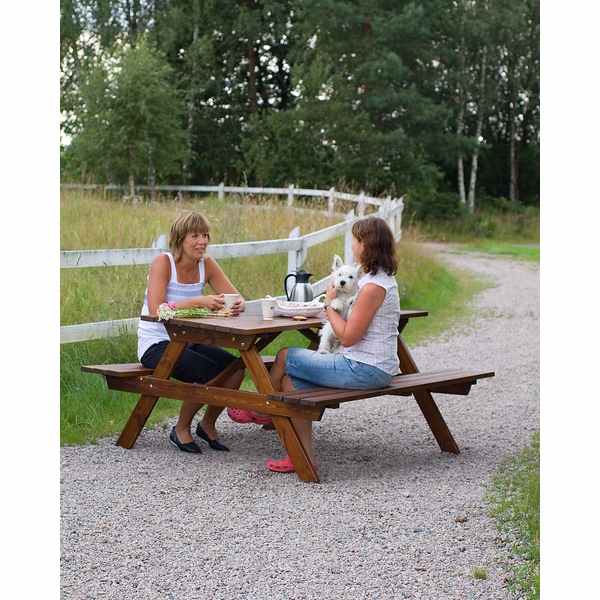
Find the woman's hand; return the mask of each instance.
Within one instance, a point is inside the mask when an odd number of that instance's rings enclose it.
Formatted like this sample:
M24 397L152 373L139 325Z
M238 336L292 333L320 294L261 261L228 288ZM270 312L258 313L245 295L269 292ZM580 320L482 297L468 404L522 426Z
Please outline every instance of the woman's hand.
M235 301L231 306L229 310L230 314L233 315L237 315L242 312L245 308L245 303L242 297L238 295L238 297Z
M338 293L338 289L334 287L334 282L333 277L328 284L327 288L326 289L325 302L330 302L337 297Z
M197 298L198 306L206 308L212 311L217 311L225 308L225 302L222 294L219 295L208 295Z

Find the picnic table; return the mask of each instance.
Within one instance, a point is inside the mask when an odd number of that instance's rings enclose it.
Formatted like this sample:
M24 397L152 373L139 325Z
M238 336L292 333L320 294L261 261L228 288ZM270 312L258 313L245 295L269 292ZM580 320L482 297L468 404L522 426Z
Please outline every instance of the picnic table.
M265 321L260 312L249 310L239 315L223 318L174 318L163 322L171 340L155 370L146 368L138 363L81 366L82 371L103 375L110 389L134 393L140 397L116 443L120 447L131 449L135 443L160 397L248 410L269 414L300 479L304 481L319 482L318 475L299 437L291 419L298 418L320 421L326 408L337 408L344 402L384 395L408 396L413 395L442 451L456 453L460 451L432 396L431 392L466 395L478 379L493 377L495 372L455 369L420 372L401 334L411 318L428 316L426 311L400 311L398 349L400 372L388 387L369 390L352 390L333 388L313 388L288 392L275 391L269 372L273 357L263 357L260 352L285 331L297 330L306 338L309 348L316 349L319 341L318 330L323 326L323 318L315 317L299 321L284 316ZM209 344L239 351L239 358L207 384L187 383L171 379L174 367L188 343ZM223 389L222 384L242 363L256 386L256 391ZM144 320L157 321L159 317L141 316Z

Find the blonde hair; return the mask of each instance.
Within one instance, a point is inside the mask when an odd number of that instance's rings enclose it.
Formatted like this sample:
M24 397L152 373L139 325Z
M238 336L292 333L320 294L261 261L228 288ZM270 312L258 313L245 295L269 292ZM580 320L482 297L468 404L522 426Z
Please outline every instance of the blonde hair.
M204 216L194 211L184 211L175 219L171 227L169 243L170 251L176 263L180 260L182 253L183 243L186 237L190 233L201 233L208 234L208 241L210 241L210 231L211 225L209 220Z

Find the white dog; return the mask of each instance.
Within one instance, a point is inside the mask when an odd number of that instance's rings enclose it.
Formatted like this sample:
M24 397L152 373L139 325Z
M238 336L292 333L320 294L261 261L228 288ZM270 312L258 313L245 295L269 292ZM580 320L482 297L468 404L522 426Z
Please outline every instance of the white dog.
M335 287L338 291L337 297L332 300L331 307L341 315L346 320L348 316L349 309L353 303L357 290L358 280L363 273L360 267L356 265L344 265L342 260L338 255L334 255L332 267L332 277ZM320 337L320 341L318 349L318 353L336 353L341 352L342 346L328 320L321 329L319 333Z

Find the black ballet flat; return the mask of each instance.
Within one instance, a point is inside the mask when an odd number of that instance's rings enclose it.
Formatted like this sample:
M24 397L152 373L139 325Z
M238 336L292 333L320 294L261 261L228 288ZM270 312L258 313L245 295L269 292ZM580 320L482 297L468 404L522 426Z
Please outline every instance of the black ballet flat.
M225 451L229 452L229 447L223 442L219 439L211 440L207 434L203 429L199 422L197 425L196 432L197 436L207 443L214 450L221 451Z
M189 443L184 444L179 441L176 434L175 428L174 426L170 435L170 441L183 452L193 453L196 454L200 454L201 450L197 444L193 441Z

